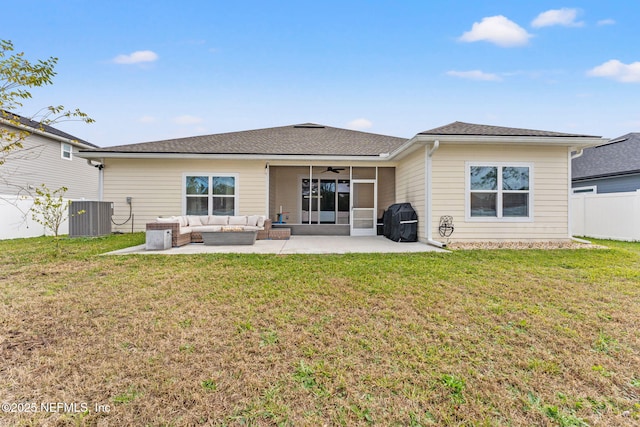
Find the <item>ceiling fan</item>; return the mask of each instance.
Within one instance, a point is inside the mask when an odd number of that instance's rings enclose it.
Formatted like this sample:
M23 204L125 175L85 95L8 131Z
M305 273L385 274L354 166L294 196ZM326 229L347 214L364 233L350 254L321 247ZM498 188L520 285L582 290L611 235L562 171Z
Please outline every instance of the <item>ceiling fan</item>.
M330 166L322 173L330 172L337 173L341 173L339 172L345 170L345 168L334 168Z

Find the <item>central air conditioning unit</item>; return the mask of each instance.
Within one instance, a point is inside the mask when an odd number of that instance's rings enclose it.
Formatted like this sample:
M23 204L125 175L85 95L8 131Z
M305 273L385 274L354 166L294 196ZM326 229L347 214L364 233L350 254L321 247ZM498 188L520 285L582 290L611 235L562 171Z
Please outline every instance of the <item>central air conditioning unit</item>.
M89 201L72 201L69 206L69 237L96 237L111 234L112 228L113 202Z

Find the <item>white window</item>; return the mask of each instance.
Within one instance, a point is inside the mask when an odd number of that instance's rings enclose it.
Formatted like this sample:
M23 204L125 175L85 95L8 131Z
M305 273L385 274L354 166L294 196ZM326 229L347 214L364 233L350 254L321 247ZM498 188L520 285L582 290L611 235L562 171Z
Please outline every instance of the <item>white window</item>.
M237 174L186 174L184 182L184 212L188 215L235 215L237 210L238 202Z
M531 221L533 217L533 205L532 172L533 168L532 164L510 163L470 163L466 164L466 214L467 220L486 221Z
M64 159L72 160L72 144L62 143L61 146L61 157Z

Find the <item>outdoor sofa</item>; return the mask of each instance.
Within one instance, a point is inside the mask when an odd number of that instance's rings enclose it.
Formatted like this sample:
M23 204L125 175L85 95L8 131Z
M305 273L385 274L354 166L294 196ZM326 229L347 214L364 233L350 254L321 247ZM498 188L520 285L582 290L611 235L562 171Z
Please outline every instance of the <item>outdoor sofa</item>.
M176 247L185 245L189 243L203 243L202 232L223 232L246 231L257 231L256 239L268 239L270 230L272 225L272 220L261 215L238 216L216 215L195 216L193 215L186 215L182 216L160 217L154 221L146 224L146 230L164 230L168 229L172 230L172 247Z

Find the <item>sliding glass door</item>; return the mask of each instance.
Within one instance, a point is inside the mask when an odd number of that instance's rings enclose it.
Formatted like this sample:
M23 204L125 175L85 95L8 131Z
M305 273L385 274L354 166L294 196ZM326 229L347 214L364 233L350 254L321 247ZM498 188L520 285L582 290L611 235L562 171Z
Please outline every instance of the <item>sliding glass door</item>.
M302 215L301 222L304 224L349 224L349 180L335 179L312 179L304 178L302 181Z

